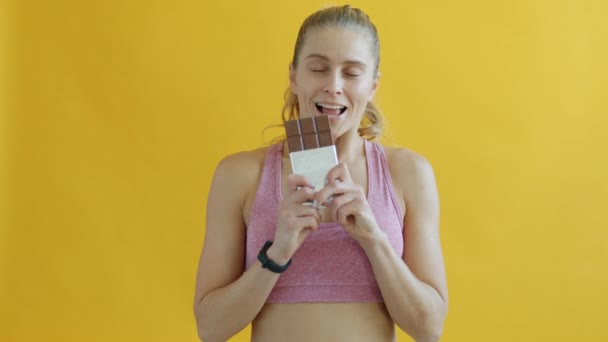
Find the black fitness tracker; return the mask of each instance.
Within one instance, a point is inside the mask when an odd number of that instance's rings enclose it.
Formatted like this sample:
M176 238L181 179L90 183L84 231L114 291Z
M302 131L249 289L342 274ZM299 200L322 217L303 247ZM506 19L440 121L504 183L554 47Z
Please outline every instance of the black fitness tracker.
M268 240L258 254L257 258L261 263L262 267L267 269L275 273L282 273L287 270L291 262L291 258L286 264L282 266L277 264L271 260L267 257L266 253L269 248L273 243L273 241Z

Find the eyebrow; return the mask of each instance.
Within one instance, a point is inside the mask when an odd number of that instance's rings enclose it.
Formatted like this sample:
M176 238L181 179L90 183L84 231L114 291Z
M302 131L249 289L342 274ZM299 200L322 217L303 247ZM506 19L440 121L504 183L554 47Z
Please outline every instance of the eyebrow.
M316 58L321 59L325 61L330 61L329 57L319 54L314 54L314 53L309 55L304 59L306 60ZM346 59L345 64L352 64L357 65L362 67L366 67L367 65L363 62L359 60L347 60Z

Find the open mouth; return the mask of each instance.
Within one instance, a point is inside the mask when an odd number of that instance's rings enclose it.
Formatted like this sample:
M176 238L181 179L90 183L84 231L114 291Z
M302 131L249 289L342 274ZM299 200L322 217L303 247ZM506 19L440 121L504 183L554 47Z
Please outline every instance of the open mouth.
M315 106L318 112L322 114L329 115L340 115L344 113L347 109L347 107L346 106L330 104L325 104L317 102Z

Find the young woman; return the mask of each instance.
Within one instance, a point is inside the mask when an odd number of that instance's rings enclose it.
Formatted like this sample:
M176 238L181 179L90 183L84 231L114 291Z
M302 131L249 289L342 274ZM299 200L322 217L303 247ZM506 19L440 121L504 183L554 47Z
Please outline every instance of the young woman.
M290 82L283 116L284 120L325 115L329 117L340 164L327 173L326 187L313 188L305 177L291 173L288 148L284 141L261 149L229 155L217 165L208 200L205 240L198 270L194 309L199 335L204 342L225 341L252 322L252 341L395 341L395 324L418 341L436 341L440 337L447 309L447 289L439 235L439 202L433 171L427 159L407 149L385 147L373 141L381 134L381 117L373 102L379 79L379 42L376 28L361 10L344 6L321 10L308 17L300 29L289 73ZM311 200L314 205L302 205Z

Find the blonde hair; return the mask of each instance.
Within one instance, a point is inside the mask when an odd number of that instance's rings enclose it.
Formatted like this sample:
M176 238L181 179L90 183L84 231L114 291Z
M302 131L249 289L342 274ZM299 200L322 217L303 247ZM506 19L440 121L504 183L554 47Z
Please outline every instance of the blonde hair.
M297 67L299 62L298 58L308 31L313 28L332 27L337 27L354 30L368 34L371 39L372 49L372 54L375 63L374 70L374 77L377 77L380 59L379 54L379 40L377 30L367 15L362 10L345 5L340 7L332 7L320 10L307 17L300 28L296 42L292 62L293 69ZM359 135L368 140L372 140L382 135L383 125L383 118L380 111L373 102L368 102L361 122L358 131ZM299 103L296 95L288 88L284 95L285 102L282 111L282 117L283 121L291 120L299 118Z

